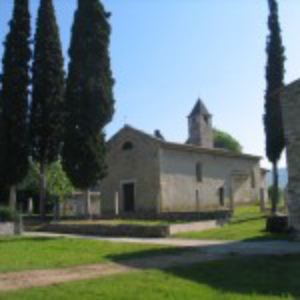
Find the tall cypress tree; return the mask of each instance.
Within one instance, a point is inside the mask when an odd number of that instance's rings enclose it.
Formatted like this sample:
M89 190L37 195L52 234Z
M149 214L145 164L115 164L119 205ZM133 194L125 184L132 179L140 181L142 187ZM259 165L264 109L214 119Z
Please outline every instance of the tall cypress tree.
M34 46L33 76L32 85L32 102L30 120L30 130L31 152L33 160L40 162L40 209L41 217L45 218L46 196L46 167L58 158L61 148L63 129L64 93L65 87L63 58L58 26L56 20L55 13L52 0L41 0L38 13Z
M267 59L266 76L267 86L265 98L265 114L264 118L266 137L266 153L269 160L273 166L273 182L274 192L272 198L272 213L275 214L277 210L278 196L279 198L278 187L278 162L285 145L282 115L280 94L280 90L284 84L284 63L285 59L284 54L284 48L282 43L281 32L278 15L278 5L276 0L268 0L270 12L268 23L270 34L267 41Z
M6 38L3 61L3 73L1 81L2 85L1 98L1 109L0 122L1 126L0 135L0 174L1 184L10 189L10 206L13 211L16 207L16 185L23 180L27 173L28 169L28 138L27 129L29 82L30 84L29 65L31 57L30 42L30 16L28 4L28 0L15 0L12 20L10 22L10 30Z
M109 47L111 28L108 21L109 15L105 10L99 0L79 0L72 31L72 36L69 54L70 58L69 71L67 82L66 101L66 116L65 135L63 151L63 165L66 172L75 187L82 189L87 189L98 180L102 178L105 174L105 145L103 129L107 123L111 121L114 111L114 105L113 88L114 82L110 68Z

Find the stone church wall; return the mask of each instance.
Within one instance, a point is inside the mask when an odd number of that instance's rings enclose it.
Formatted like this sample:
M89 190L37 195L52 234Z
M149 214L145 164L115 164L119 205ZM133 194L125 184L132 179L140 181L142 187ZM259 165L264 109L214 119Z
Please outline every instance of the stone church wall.
M233 204L240 204L246 202L258 201L261 193L261 173L258 159L243 159L226 157L221 155L215 155L208 153L199 153L162 148L160 156L161 164L161 212L170 212L175 211L180 212L197 211L224 206L228 207ZM196 165L201 163L202 175L202 181L198 180L196 174ZM223 193L223 204L221 198L221 193Z
M283 93L282 102L282 106L284 126L286 142L287 152L288 176L288 206L290 226L300 231L300 80L299 80L287 86Z
M135 186L135 213L157 213L158 208L159 186L159 182L158 147L154 140L145 137L141 134L136 134L132 129L123 129L111 142L107 161L108 169L108 175L101 184L102 188L101 197L101 209L103 214L114 214L116 210L116 201L118 201L119 213L122 214L124 205L122 191L122 183L130 182L134 182ZM125 143L131 143L132 149L123 150Z

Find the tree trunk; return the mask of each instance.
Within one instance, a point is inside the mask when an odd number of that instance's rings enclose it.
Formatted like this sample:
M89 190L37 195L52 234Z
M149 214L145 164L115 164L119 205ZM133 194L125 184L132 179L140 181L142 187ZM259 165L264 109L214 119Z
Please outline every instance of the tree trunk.
M272 199L272 206L271 211L272 215L276 215L278 206L279 199L279 195L278 178L278 171L277 162L273 163L273 182Z
M47 198L46 191L46 167L44 163L41 163L40 166L40 213L41 221L44 222L46 218L46 202Z
M266 203L265 191L262 187L260 190L260 212L263 213L265 212L265 201Z
M13 185L11 187L10 185L9 200L9 206L10 210L14 213L16 210L17 199L16 194L16 187L17 186Z

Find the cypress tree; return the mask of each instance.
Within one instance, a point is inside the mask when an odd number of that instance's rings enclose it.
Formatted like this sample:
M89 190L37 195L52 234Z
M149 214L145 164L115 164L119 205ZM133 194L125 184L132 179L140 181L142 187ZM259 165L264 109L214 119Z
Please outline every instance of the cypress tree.
M31 57L30 42L30 16L28 4L28 0L15 0L12 20L10 22L10 30L4 43L3 72L1 80L2 87L1 96L1 109L0 122L1 126L0 135L0 173L1 185L10 189L10 209L16 210L16 185L22 181L26 175L28 170L28 132L27 128L29 84L30 83L29 66Z
M270 34L267 41L267 60L266 75L267 87L265 97L265 114L264 118L266 137L266 154L273 167L273 182L274 192L272 198L272 213L275 214L277 210L278 196L279 198L278 187L278 162L285 145L283 125L281 106L280 91L284 84L284 48L282 43L281 32L278 15L278 5L276 0L268 0L270 12L268 23Z
M45 217L46 199L46 169L47 165L57 160L60 152L62 140L63 128L64 94L65 84L63 58L58 26L56 20L55 13L52 0L41 0L37 18L36 31L34 43L33 77L32 84L32 102L30 120L30 131L31 153L33 160L39 162L40 166L40 211L42 219Z
M72 38L69 52L70 60L66 94L66 114L65 135L63 151L63 166L66 172L74 186L81 189L87 189L97 181L105 176L105 137L103 131L106 124L111 121L114 111L114 105L113 88L114 82L110 68L109 47L111 28L108 21L109 15L105 10L102 4L99 0L79 0L72 31Z

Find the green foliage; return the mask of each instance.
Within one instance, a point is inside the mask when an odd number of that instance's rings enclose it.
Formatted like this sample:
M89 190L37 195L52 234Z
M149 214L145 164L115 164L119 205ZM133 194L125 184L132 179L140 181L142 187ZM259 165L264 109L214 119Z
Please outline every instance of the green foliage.
M53 163L47 168L46 178L47 176L47 189L49 194L52 195L59 197L62 201L64 199L65 195L72 194L70 193L74 192L74 188L64 171L60 162L58 161L57 161Z
M29 86L30 81L29 70L29 63L31 58L30 41L30 17L28 4L28 0L15 0L13 15L10 25L10 30L7 36L4 44L3 73L1 80L2 88L1 94L0 113L0 185L9 187L15 185L24 179L28 170L28 150L27 117Z
M23 191L29 192L33 194L38 194L39 192L39 187L40 181L39 176L39 164L37 163L31 163L29 169L28 173L24 180L22 182L18 187L18 190Z
M46 172L47 187L47 191L48 195L58 197L62 200L64 199L65 195L70 194L74 191L74 189L70 181L63 170L62 166L59 160L49 165ZM40 186L39 187L40 181L40 176L39 172L40 168L39 163L35 163L37 162L31 164L27 177L25 179L19 187L19 190L24 191L28 191L34 194L38 194Z
M48 164L58 159L62 143L63 135L64 111L64 98L65 88L64 65L59 33L52 0L41 0L38 14L34 44L33 78L32 83L32 102L30 120L30 132L31 150L32 158L40 163L40 172L42 180L40 182L40 212L43 219L45 217L46 203L46 183L44 175Z
M284 63L285 59L284 54L284 48L282 43L281 32L278 16L278 5L276 0L268 0L269 4L270 12L268 23L270 34L267 40L267 60L266 75L267 87L265 97L265 110L264 121L266 137L266 153L269 160L273 165L273 171L274 175L273 184L274 188L273 199L272 198L273 204L272 210L274 214L276 211L276 204L278 201L278 184L277 163L285 146L281 104L281 93L280 89L284 86Z
M79 0L72 31L72 37L69 52L70 58L69 71L67 80L66 101L66 123L63 153L63 166L71 181L77 188L86 189L105 176L106 172L105 163L105 137L103 133L104 127L111 121L114 111L114 105L113 88L114 82L110 68L109 47L111 29L108 21L109 15L99 0Z
M14 220L14 214L9 208L5 207L0 207L0 223L3 222L10 222Z
M44 164L47 164L57 160L62 142L64 102L64 90L65 86L63 65L64 66L58 27L56 21L54 8L51 0L42 0L39 8L34 45L34 51L32 87L32 100L30 120L31 153L34 160Z
M270 14L268 24L270 32L267 42L267 53L268 57L267 61L266 74L267 88L265 98L265 115L264 119L265 123L266 139L266 151L269 160L273 163L279 160L281 153L284 148L284 137L280 97L280 90L284 84L284 63L285 59L284 54L284 48L282 44L281 33L278 17L278 6L276 0L269 0Z
M228 133L215 129L214 130L214 146L215 148L219 148L235 153L239 154L242 153L242 147L239 142L230 135Z

